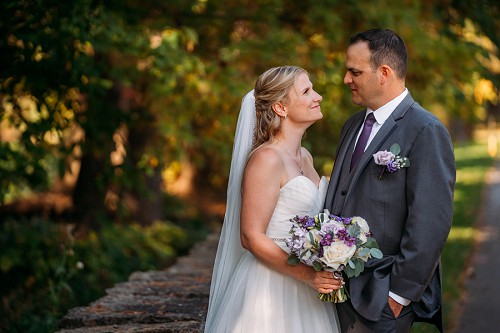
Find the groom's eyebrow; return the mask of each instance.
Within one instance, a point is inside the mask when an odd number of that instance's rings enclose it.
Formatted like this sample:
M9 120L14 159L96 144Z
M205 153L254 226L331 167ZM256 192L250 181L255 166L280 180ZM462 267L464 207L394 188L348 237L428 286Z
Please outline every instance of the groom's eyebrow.
M356 68L352 67L348 67L347 70L348 71L352 73L354 72L361 73L362 71Z

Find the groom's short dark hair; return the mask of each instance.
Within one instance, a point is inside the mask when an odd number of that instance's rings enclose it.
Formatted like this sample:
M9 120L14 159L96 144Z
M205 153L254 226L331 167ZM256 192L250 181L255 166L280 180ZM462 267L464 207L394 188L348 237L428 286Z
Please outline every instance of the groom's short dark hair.
M371 57L370 60L373 67L377 68L383 64L387 64L395 71L397 76L401 79L406 78L408 59L407 49L404 42L401 37L391 30L387 29L371 29L357 34L351 37L349 41L349 46L361 42L366 42L371 53Z

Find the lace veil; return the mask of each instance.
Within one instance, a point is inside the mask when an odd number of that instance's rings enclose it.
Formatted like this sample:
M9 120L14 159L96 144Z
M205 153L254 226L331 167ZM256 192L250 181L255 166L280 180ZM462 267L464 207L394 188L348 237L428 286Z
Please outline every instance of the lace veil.
M214 318L219 311L228 284L238 263L244 252L240 239L240 223L241 197L241 183L248 156L251 151L255 121L255 104L254 89L246 94L242 101L241 109L238 119L233 147L232 157L228 184L227 195L226 210L213 270L210 292L209 304L205 328L205 332L209 332Z

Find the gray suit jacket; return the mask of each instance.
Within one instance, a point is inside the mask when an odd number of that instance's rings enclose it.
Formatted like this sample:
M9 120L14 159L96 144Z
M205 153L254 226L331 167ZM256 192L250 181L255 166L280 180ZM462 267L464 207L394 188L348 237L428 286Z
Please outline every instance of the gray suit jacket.
M372 259L365 266L365 270L359 277L349 279L349 289L352 303L357 312L368 320L377 321L387 301L389 290L412 301L411 305L417 315L417 320L432 322L442 331L440 256L451 227L453 208L453 196L456 172L453 148L448 131L436 117L424 109L408 94L379 130L354 169L350 172L349 167L356 136L364 120L365 110L361 111L347 120L342 131L324 207L334 214L342 216L360 216L366 219L384 255L380 260ZM400 156L408 157L412 165L392 173L386 172L378 179L383 167L374 163L372 155L381 150L388 150L395 142L401 146Z

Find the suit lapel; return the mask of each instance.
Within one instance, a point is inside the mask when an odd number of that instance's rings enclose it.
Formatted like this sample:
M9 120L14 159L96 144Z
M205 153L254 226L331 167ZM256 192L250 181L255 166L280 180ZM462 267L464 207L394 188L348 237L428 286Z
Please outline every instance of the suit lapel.
M350 159L351 161L353 151L350 151L351 143L355 139L364 119L365 111L359 113L358 119L353 119L352 124L346 133L344 142L342 142L341 147L337 156L336 164L338 161L339 165L340 165L347 161L350 165ZM341 168L336 168L334 175L336 177L340 175Z
M354 170L353 178L351 184L350 189L354 183L371 159L372 157L384 142L389 135L397 128L397 124L392 117L389 117L377 133L363 154Z
M396 108L391 115L385 122L375 136L365 151L354 170L351 181L348 188L345 201L346 203L363 170L364 172L366 165L371 161L372 157L380 148L390 135L397 127L397 121L405 115L410 106L414 104L414 101L409 92L408 94Z
M325 206L329 209L332 207L334 196L340 183L340 179L342 166L347 161L350 165L350 160L352 156L352 151L349 150L349 147L351 147L351 143L355 138L364 119L365 111L363 111L354 116L348 128L346 128L345 133L340 139L339 145L339 149L336 156L334 166L328 188L325 202Z

